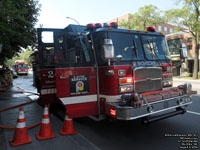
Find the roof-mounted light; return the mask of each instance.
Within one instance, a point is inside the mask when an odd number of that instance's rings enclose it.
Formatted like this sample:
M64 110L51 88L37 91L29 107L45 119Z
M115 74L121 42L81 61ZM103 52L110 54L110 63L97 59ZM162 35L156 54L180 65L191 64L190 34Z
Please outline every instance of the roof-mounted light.
M95 29L93 24L87 24L86 26L86 30L89 31L93 31Z
M146 29L147 32L155 32L155 28L152 26L148 27Z
M109 27L109 24L107 23L103 23L103 27Z
M95 29L102 28L102 24L101 23L97 23L93 25L95 26L94 27Z
M113 28L117 28L118 27L118 23L116 22L111 22L109 26Z

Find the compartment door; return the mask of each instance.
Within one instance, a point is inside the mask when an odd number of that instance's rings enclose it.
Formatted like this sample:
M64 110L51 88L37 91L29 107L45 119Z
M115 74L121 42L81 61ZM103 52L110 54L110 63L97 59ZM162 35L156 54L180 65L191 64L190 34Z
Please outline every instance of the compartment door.
M73 118L82 117L86 116L97 115L97 105L96 84L96 72L94 68L92 67L82 68L76 67L72 67L74 68L67 68L61 69L57 68L56 71L56 88L57 96L62 102L65 106L69 117Z

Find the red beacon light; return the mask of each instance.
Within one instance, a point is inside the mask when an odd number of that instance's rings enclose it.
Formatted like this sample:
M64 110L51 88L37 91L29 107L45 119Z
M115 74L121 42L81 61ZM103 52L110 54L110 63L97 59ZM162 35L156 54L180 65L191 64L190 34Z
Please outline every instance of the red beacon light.
M108 25L113 28L117 28L118 27L118 23L116 22L112 22Z
M93 31L95 27L94 26L93 24L87 24L86 26L86 30L89 31Z
M155 32L155 28L152 26L148 27L146 29L147 32Z
M95 26L94 27L95 29L102 28L102 24L101 23L97 23L93 25Z

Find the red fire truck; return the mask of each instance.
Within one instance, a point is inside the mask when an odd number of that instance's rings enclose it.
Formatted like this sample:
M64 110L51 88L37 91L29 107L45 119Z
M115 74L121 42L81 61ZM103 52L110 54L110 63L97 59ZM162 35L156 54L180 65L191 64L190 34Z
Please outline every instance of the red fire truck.
M173 78L172 65L165 37L161 32L155 32L154 27L148 27L146 31L138 31L118 28L117 23L103 24L88 24L87 26L75 25L70 25L63 29L38 28L38 60L37 64L39 72L37 79L37 85L40 95L40 103L45 104L63 103L70 118L75 118L87 116L91 116L98 120L104 119L106 116L117 119L124 120L131 120L139 118L147 118L146 122L158 120L180 114L186 113L186 106L192 104L191 94L195 94L190 83L186 83L177 87L173 87ZM181 58L187 57L186 49L182 47L181 51ZM46 33L48 35L49 41L44 39Z
M16 60L14 65L13 66L14 70L17 74L18 75L28 75L28 68L29 70L28 65L24 60Z

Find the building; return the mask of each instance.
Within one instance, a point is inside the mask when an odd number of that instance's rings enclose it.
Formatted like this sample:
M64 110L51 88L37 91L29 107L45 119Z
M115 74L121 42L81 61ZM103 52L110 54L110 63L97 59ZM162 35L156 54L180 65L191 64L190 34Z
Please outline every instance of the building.
M170 34L174 32L176 27L176 26L169 24L164 23L160 22L162 23L156 24L154 26L156 31L159 32L163 32L161 33L168 35L166 34ZM126 14L120 17L115 18L109 21L108 22L108 23L113 22L115 22L119 23L119 22L124 20L125 21L130 21L130 16L131 14L129 13L127 14Z
M126 21L130 21L130 15L132 14L129 13L127 14L126 14L120 17L115 18L109 21L108 22L108 23L113 22L115 22L119 23L121 21L125 20Z

